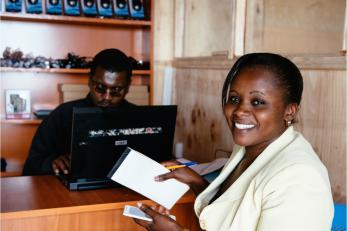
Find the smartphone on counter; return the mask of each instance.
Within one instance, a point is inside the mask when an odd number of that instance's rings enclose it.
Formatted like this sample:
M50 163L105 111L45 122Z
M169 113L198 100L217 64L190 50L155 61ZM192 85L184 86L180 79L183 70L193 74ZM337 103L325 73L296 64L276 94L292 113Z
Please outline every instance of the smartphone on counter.
M145 213L139 208L134 206L126 205L125 205L123 213L124 216L128 216L131 217L148 221L152 221L152 218Z

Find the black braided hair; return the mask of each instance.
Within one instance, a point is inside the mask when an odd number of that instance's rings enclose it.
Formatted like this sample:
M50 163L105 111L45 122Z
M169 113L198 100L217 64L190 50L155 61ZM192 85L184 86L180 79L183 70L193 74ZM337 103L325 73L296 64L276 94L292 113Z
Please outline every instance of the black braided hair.
M132 70L130 60L128 56L121 51L117 49L113 48L108 48L110 49L105 49L96 54L92 61L90 69L90 77L94 76L97 67L100 67L108 71L115 72L119 72L126 71L126 76L129 84L131 79L132 74Z
M229 97L229 88L232 82L238 74L242 71L247 69L258 68L263 68L273 73L277 79L277 85L284 90L284 99L286 104L295 103L300 104L303 88L303 79L301 74L297 66L292 62L288 59L284 57L277 54L269 53L250 53L242 56L235 62L228 74L225 80L222 91L222 104L223 109Z

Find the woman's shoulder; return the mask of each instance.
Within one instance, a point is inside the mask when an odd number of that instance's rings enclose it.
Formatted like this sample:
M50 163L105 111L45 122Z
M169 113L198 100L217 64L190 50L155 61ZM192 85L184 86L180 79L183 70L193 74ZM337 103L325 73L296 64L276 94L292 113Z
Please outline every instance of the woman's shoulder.
M294 164L315 165L322 165L318 155L315 151L312 146L300 132L293 130L292 133L292 137L288 143L274 155L271 161L273 165L280 166L284 165L285 166L289 166Z
M288 179L292 179L295 181L306 180L308 179L304 176L311 175L311 177L320 178L329 183L328 174L326 168L319 158L318 154L314 150L311 145L304 137L301 133L295 131L295 138L284 148L278 153L273 158L266 166L263 170L264 171L263 176L265 175L269 179L282 177Z

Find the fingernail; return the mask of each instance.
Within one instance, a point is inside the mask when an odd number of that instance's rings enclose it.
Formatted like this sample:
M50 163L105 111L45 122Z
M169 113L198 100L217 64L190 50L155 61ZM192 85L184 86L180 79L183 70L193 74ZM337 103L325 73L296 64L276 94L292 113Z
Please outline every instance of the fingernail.
M159 176L155 176L154 180L157 181L161 180L160 179L160 177Z
M59 175L59 170L56 170L54 171L56 175Z
M139 209L142 205L142 203L141 202L137 202L137 207L139 207Z
M64 170L64 174L68 174L68 170Z

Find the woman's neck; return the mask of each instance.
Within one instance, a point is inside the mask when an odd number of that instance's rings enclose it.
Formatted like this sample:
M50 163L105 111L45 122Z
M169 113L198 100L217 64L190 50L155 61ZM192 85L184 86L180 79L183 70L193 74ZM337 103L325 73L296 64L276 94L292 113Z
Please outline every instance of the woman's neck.
M272 140L268 140L270 141L266 141L259 144L245 147L245 154L244 158L253 160L257 158L268 146L269 145L274 141Z

